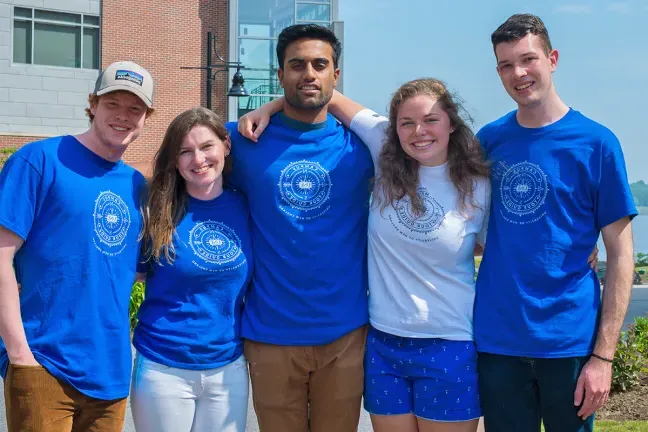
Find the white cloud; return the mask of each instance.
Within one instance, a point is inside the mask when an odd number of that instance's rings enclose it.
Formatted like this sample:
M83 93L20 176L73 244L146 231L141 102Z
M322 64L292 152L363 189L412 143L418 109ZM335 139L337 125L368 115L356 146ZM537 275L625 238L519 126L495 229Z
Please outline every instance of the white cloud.
M589 14L593 12L593 7L589 4L563 4L557 6L553 11L557 13L574 14Z
M609 11L619 13L626 14L631 12L631 7L629 3L623 2L616 2L608 5L608 9Z

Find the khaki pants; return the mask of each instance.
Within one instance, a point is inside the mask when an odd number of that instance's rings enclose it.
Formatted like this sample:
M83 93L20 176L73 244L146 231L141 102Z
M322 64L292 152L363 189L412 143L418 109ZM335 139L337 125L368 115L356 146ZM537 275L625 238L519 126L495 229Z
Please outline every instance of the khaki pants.
M249 363L253 394L253 401L261 432L308 432L310 427L310 432L348 432L357 431L363 387L363 361L365 349L367 327L363 326L329 344L321 346L282 346L266 344L248 340L245 341L245 355Z
M127 402L125 398L111 401L95 399L84 395L69 385L57 379L41 366L19 366L9 364L4 386L8 432L122 432Z

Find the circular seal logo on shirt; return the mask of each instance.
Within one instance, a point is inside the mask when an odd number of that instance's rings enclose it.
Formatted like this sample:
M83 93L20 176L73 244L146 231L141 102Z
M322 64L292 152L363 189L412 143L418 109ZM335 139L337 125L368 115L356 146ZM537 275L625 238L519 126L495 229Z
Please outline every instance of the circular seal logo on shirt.
M425 188L419 188L418 192L424 202L425 210L424 215L416 216L414 213L409 199L404 199L399 202L396 207L396 212L399 222L412 231L425 234L429 233L438 229L442 222L445 214L444 209L429 193Z
M317 162L313 162L303 160L291 163L282 170L279 180L279 188L282 198L294 208L307 211L316 209L328 200L332 186L328 172Z
M528 162L521 162L511 166L505 173L502 179L500 187L502 202L505 208L510 212L519 216L527 215L536 211L544 204L548 190L546 175L539 166Z
M100 193L95 202L94 215L94 230L100 242L110 247L114 247L122 244L127 235L131 222L128 206L120 196L110 191L104 191Z
M223 265L232 262L238 258L241 253L241 242L235 231L223 223L214 221L199 222L190 230L189 244L195 254L206 262L214 264Z

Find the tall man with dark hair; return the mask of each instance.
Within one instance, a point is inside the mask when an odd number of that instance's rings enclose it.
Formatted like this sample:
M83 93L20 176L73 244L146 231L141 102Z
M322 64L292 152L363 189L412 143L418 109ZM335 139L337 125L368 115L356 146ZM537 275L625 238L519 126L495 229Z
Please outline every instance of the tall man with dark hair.
M140 134L148 117L153 111L153 80L146 70L131 61L110 64L99 76L87 110L90 121L89 130L77 136L59 136L25 145L8 160L0 174L0 335L0 372L3 376L8 432L29 431L49 432L84 431L122 432L132 363L128 314L130 292L136 273L140 227L139 196L144 183L144 177L121 161L122 154Z
M283 111L273 116L256 144L238 134L236 123L229 124L234 165L229 181L247 195L252 216L255 275L247 298L242 324L242 335L246 338L245 353L250 365L254 405L262 432L308 432L318 432L349 432L357 430L363 386L363 359L368 318L366 256L369 180L373 175L373 166L368 151L360 140L328 114L327 108L339 76L340 43L329 29L316 25L296 25L284 29L278 37L277 52L280 68L277 74L285 92Z
M478 277L474 321L476 342L479 353L479 371L486 430L493 432L539 431L541 420L548 432L592 431L595 411L606 402L611 382L611 364L630 296L634 263L630 220L637 214L630 191L622 152L618 139L611 131L563 103L551 80L558 63L558 51L552 48L547 30L539 17L525 14L512 16L491 35L498 72L505 89L518 106L516 110L482 128L478 135L491 162L492 202L486 248ZM601 308L600 290L596 274L585 264L600 233L603 237L607 253L607 275Z

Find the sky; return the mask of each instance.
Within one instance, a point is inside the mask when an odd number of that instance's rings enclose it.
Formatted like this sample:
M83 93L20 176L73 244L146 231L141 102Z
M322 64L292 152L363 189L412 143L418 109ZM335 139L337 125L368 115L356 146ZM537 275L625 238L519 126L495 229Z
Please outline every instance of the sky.
M451 90L458 93L474 120L474 130L514 109L515 105L503 88L495 69L496 64L490 40L491 33L513 13L532 13L541 17L548 29L553 47L559 51L559 63L553 79L558 93L565 103L612 130L620 140L625 157L630 182L648 179L648 0L610 1L526 0L523 7L518 0L340 0L340 20L344 21L343 93L375 111L386 114L392 93L405 81L426 76L443 79Z

